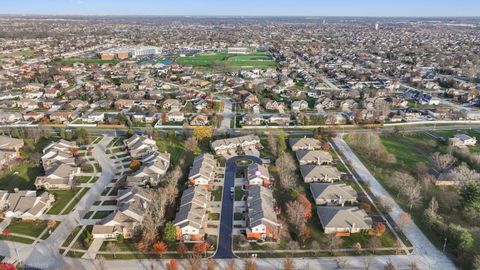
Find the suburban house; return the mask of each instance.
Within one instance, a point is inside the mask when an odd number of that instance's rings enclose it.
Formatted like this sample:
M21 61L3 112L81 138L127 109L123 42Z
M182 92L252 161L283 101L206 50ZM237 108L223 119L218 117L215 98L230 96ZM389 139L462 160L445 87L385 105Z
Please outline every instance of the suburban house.
M246 179L248 182L248 186L255 185L261 185L266 186L270 185L270 175L268 169L265 165L256 163L251 163L253 164L248 165L245 170Z
M92 123L103 122L105 118L105 113L103 112L93 112L89 114L84 121Z
M152 196L149 190L138 187L129 187L125 189L119 190L117 197L117 202L118 210L116 210L106 217L98 224L93 226L92 234L94 238L109 239L114 239L121 234L126 239L130 239L133 235L136 227L141 224L150 204L152 200Z
M181 104L179 100L175 99L168 99L163 102L162 107L165 109L170 109L172 111L179 111L181 108Z
M195 126L203 126L208 125L209 121L208 115L196 115L192 117L190 121L190 125Z
M177 239L186 242L194 242L203 241L205 237L205 230L207 219L207 210L209 206L209 192L204 186L193 186L183 191L179 210L176 215L174 222L177 232Z
M24 145L24 141L21 139L17 139L5 136L0 136L0 167L1 167L8 164L16 159L21 157L21 155L19 151Z
M46 172L59 164L67 164L75 167L75 158L73 152L78 148L75 142L71 142L64 140L60 140L60 141L52 143L43 149L43 154L41 158L42 164Z
M281 224L278 223L275 202L271 190L265 187L258 185L249 186L248 192L247 205L247 230L246 235L248 240L273 241L278 240Z
M261 146L259 137L255 135L248 135L239 137L226 139L216 140L211 143L211 147L217 155L232 154L236 154L237 151L242 152L246 152L259 149Z
M157 151L158 149L155 141L151 139L146 136L141 136L136 134L125 140L124 139L124 143L133 159L139 159L148 154L151 152Z
M185 119L184 113L182 112L176 111L172 111L167 114L167 118L168 122L183 122Z
M357 202L357 192L350 186L342 183L338 184L322 183L310 183L310 189L311 193L316 205L339 205L344 206L345 203L353 203Z
M312 138L308 138L304 137L306 138L290 138L289 140L289 144L290 146L293 151L304 150L318 150L322 148L322 145L320 141L316 139Z
M309 150L300 150L296 151L296 157L300 165L305 165L309 164L316 165L324 165L331 164L333 163L333 159L331 154L326 151L318 150L311 151Z
M47 192L43 192L39 197L36 191L18 191L11 193L4 191L0 191L0 209L4 212L5 217L9 218L32 219L36 219L40 217L50 206L55 200L53 195Z
M328 166L308 165L301 165L300 170L305 183L320 182L330 182L330 183L341 179L341 174L336 167L331 166L327 165Z
M328 234L349 235L351 233L356 233L370 230L372 227L372 219L368 216L364 210L357 207L353 207L351 206L347 207L327 206L317 206L317 214L325 233Z
M68 164L61 163L57 163L45 172L45 176L38 176L35 181L35 187L38 189L44 188L48 190L49 189L69 189L74 185L73 181L75 177L80 174L80 167L75 167Z
M291 108L293 112L297 112L308 109L308 104L305 100L301 100L299 101L295 101L291 103Z
M462 148L464 147L471 146L475 145L477 141L475 137L471 137L471 136L464 134L457 134L453 136L455 137L449 139L450 144L454 146Z
M143 159L141 161L142 165L139 170L135 171L132 175L132 177L150 177L151 181L150 184L154 184L154 185L158 184L160 177L165 175L170 165L170 153L162 153L154 151L156 152L151 152L145 155L143 155Z
M217 167L217 163L213 155L207 153L196 157L195 158L189 173L188 179L192 185L199 185L203 186L208 187L210 183L214 180L215 176L215 171Z

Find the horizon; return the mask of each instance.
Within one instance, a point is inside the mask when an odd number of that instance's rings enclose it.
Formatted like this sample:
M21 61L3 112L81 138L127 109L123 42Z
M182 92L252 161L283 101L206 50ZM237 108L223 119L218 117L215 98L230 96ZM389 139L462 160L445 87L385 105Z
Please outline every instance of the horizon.
M480 3L471 0L449 1L434 1L430 0L422 1L407 0L400 2L388 2L376 0L367 0L360 3L353 0L342 0L334 2L328 1L319 1L299 0L294 3L284 0L267 0L259 2L248 0L241 2L225 2L217 0L196 1L192 0L181 0L174 3L165 1L143 0L133 2L125 0L105 0L101 1L89 0L33 0L15 1L3 0L1 15L37 16L135 16L202 17L374 17L387 18L391 17L400 18L430 18L453 17L459 18L468 17L480 17Z

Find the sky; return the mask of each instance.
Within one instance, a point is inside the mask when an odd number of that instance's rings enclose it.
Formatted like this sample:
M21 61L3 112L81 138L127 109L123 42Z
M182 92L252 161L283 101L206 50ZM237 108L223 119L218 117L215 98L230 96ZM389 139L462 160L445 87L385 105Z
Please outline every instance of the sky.
M406 17L465 16L480 16L480 0L349 0L222 0L0 0L0 14L32 14L55 15L163 15L172 16L177 15L210 16L341 16Z

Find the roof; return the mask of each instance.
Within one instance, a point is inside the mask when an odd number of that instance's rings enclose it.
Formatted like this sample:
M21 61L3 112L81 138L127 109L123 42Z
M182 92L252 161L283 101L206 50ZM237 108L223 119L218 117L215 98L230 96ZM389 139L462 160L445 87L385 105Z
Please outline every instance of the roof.
M244 136L226 139L216 140L211 143L212 148L216 149L216 148L224 146L228 146L235 147L235 148L242 144L246 142L256 142L254 143L260 142L260 140L258 136L254 135L248 135Z
M206 179L210 179L213 174L214 174L216 166L216 160L215 160L213 155L209 154L202 154L202 155L195 157L191 168L189 174L188 178L197 178L202 177Z
M318 160L321 162L319 163L326 162L331 162L333 159L331 154L325 151L317 150L309 151L311 150L297 150L296 153L297 160L301 161L302 160L308 161L313 160Z
M267 226L268 225L279 226L274 208L274 201L271 189L258 185L250 187L248 191L247 206L247 212L248 214L250 227L255 227L262 224Z
M323 228L329 227L338 228L349 228L354 226L358 228L362 228L367 229L371 228L372 224L372 219L367 215L365 211L357 207L350 206L348 207L322 206L317 206L317 214L319 218Z
M357 200L357 192L350 186L342 183L342 184L315 183L310 183L310 188L312 195L315 200L319 199L328 200L336 200L340 199L348 201Z
M176 215L174 222L175 225L182 228L186 226L191 226L200 229L203 227L204 220L206 219L206 209L208 201L208 191L205 187L199 186L194 186L185 190L182 195L179 210Z
M0 149L12 149L17 147L18 146L23 146L24 144L23 140L21 139L12 138L7 136L0 136Z
M302 149L320 149L321 147L322 146L320 141L316 139L312 138L290 138L289 141L290 146L293 150L293 148Z
M249 180L253 179L257 177L268 178L266 179L270 178L269 172L267 167L265 165L256 163L254 163L247 166L247 180Z
M336 167L330 166L308 165L302 165L301 164L300 169L302 176L305 180L306 178L323 179L337 179L341 177L341 173L340 172Z

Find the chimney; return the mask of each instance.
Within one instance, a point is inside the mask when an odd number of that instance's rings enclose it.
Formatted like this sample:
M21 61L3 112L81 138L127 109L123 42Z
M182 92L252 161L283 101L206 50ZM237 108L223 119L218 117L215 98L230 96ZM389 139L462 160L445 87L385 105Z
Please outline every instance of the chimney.
M339 197L339 205L340 203L343 208L344 205L343 197L341 194Z
M354 232L355 228L355 225L357 224L353 223L351 229L351 233Z

